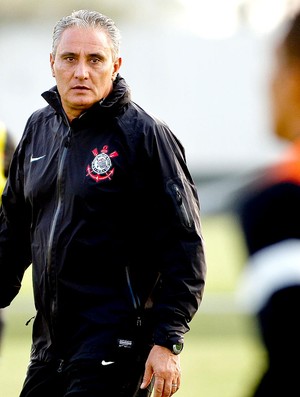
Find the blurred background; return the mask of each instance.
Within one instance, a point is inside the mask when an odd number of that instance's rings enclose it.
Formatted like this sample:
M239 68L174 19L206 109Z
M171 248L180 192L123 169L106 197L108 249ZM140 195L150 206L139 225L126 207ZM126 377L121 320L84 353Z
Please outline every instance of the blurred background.
M241 188L255 177L257 171L278 158L285 145L273 136L269 113L269 75L272 68L272 52L276 39L283 29L285 19L299 7L300 1L284 0L109 0L66 0L59 2L47 0L0 0L0 115L17 143L21 136L27 119L32 112L46 104L40 94L55 84L50 72L49 59L53 27L57 20L75 9L86 8L97 10L112 17L121 30L123 64L121 72L132 89L133 100L168 124L185 146L188 164L198 187L202 211L203 231L206 247L208 267L207 287L202 307L191 326L182 360L183 372L183 385L177 396L188 397L203 395L209 397L248 397L264 365L264 350L257 336L256 324L252 317L239 306L235 293L239 275L246 258L244 241L234 214L235 198ZM23 380L29 355L31 324L25 326L26 321L34 315L29 271L25 279L22 291L5 313L5 331L0 353L0 391L4 397L17 397Z

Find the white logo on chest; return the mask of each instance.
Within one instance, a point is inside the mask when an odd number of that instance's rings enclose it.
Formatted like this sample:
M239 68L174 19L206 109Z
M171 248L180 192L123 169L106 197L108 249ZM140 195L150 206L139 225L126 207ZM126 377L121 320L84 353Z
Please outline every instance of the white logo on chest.
M93 172L97 174L102 175L106 174L111 168L112 167L112 163L110 157L105 153L101 153L97 155L92 162L91 167Z
M94 158L91 164L87 166L87 176L89 176L97 182L99 182L107 179L111 180L114 173L114 168L111 159L118 156L118 151L111 152L113 153L108 154L108 146L104 145L100 153L99 153L97 147L92 151Z

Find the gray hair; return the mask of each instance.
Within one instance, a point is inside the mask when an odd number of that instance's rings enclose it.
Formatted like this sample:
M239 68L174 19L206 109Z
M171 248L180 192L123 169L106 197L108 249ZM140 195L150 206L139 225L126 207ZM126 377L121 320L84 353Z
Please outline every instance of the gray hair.
M70 27L76 27L100 29L106 32L111 41L112 47L112 51L113 59L116 60L119 55L121 36L119 29L116 26L113 20L106 16L100 13L95 11L83 10L73 11L71 15L64 17L56 23L53 32L52 53L53 57L55 57L58 45L62 35L65 30Z

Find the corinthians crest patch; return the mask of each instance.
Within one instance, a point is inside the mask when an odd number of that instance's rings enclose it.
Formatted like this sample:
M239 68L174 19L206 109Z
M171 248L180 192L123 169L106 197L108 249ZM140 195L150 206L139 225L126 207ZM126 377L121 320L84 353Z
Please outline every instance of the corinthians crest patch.
M111 179L114 173L114 168L111 159L118 156L118 151L111 152L113 153L108 154L108 146L105 144L99 154L97 147L92 151L94 158L91 164L86 167L87 175L97 182L103 181L104 180Z

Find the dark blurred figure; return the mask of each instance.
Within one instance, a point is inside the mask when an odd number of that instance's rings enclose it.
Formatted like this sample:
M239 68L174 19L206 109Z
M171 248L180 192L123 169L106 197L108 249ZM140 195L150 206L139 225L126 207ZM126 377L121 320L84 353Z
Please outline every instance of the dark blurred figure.
M0 195L1 195L5 184L8 173L9 167L13 152L14 152L15 146L10 133L8 132L4 123L0 119ZM0 344L2 340L3 328L3 316L0 308ZM1 196L0 197L0 203L1 201Z
M271 93L272 119L276 136L289 142L289 148L280 162L267 170L246 192L239 208L239 214L249 254L249 259L243 276L240 290L250 310L256 314L261 335L267 351L267 368L253 394L256 397L280 397L300 396L299 367L298 362L300 355L300 323L298 318L300 302L300 13L289 22L282 39L278 44L275 55L275 68L272 76Z
M9 168L13 153L15 149L15 144L12 138L11 134L7 129L4 123L0 120L0 179L0 192L1 194L8 175Z

